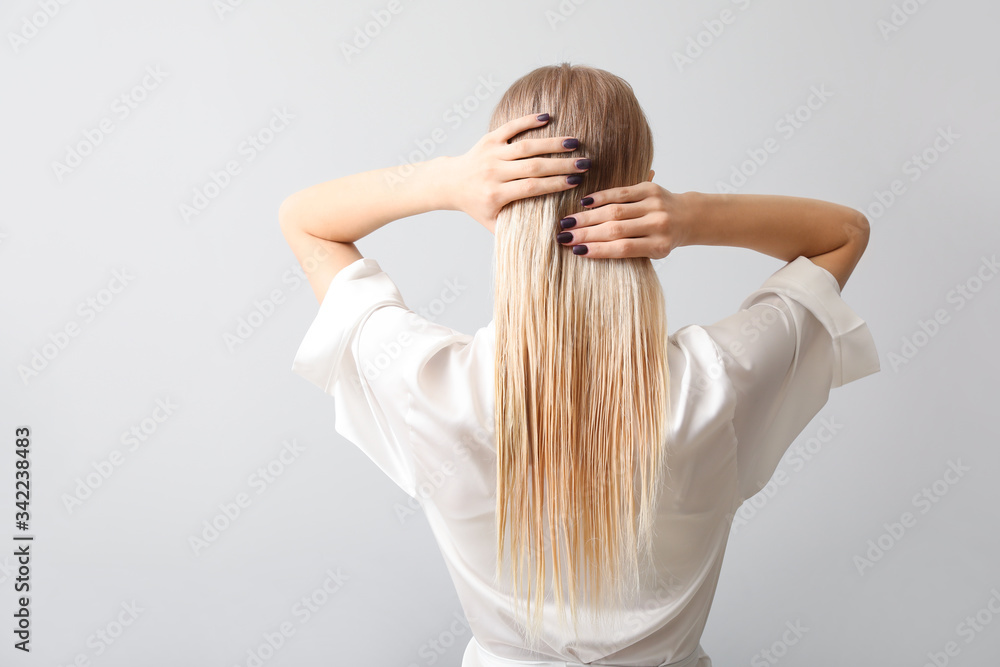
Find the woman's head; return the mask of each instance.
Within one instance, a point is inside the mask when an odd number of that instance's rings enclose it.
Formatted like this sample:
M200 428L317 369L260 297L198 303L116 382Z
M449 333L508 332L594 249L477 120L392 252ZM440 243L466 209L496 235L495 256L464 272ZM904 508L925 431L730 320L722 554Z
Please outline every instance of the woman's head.
M669 406L666 318L661 284L649 258L590 259L555 241L560 219L581 210L580 198L589 192L635 184L648 178L653 154L652 132L628 82L599 68L563 64L539 68L518 79L506 92L491 117L490 131L510 120L532 113L550 113L550 122L511 139L570 136L580 139L579 150L553 157L589 156L593 162L579 186L551 194L515 200L500 210L496 220L495 282L497 490L497 579L503 578L504 545L508 545L515 600L524 599L530 616L534 597L534 620L526 626L529 642L538 640L547 568L543 544L551 543L552 579L557 607L563 612L563 575L575 626L580 608L601 625L614 621L616 606L626 606L639 587L641 556L649 557ZM579 594L588 588L589 600Z

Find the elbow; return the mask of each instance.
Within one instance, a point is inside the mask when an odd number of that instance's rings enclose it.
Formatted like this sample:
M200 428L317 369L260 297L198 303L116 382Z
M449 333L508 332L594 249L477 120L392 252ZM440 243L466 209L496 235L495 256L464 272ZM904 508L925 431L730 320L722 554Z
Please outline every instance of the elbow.
M849 232L852 238L859 246L859 252L863 253L867 247L870 236L870 224L866 216L861 211L857 211Z
M854 249L855 263L860 260L867 247L870 235L870 225L866 216L859 211L855 211L856 215L851 218L849 222L845 224L844 229L846 233L847 239L844 245Z
M295 194L284 199L279 208L278 215L279 226L283 233L287 235L287 232L295 228L297 223L297 217L295 211Z

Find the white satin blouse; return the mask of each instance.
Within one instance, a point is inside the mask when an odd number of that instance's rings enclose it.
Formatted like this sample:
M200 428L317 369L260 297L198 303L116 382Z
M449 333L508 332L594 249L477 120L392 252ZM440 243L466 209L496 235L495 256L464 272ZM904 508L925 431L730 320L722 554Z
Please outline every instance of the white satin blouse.
M469 335L420 317L406 306L396 285L373 258L362 258L339 271L293 359L292 369L334 398L337 432L360 449L406 493L419 499L443 555L473 635L464 653L463 667L532 665L543 667L586 664L646 666L709 667L712 663L699 644L712 603L735 511L766 485L787 448L828 400L829 390L880 371L878 354L868 326L843 300L833 274L800 256L778 270L744 300L737 312L711 325L687 325L671 335L668 355L673 412L668 439L668 474L657 506L655 582L611 637L583 630L579 641L560 632L551 598L545 611L548 628L538 652L526 649L509 610L507 594L492 585L495 561L494 322Z

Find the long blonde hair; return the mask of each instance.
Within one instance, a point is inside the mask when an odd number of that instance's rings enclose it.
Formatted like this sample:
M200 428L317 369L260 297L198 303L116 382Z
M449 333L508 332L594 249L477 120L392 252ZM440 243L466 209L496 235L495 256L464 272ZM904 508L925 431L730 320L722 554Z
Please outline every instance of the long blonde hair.
M551 547L552 581L560 623L565 618L564 575L575 632L579 610L588 610L591 622L607 625L640 589L640 571L650 562L656 502L664 459L670 405L666 314L661 284L649 258L593 259L578 256L555 240L561 218L583 210L578 200L587 193L646 181L653 157L652 131L630 85L618 76L594 67L564 64L535 69L512 84L491 115L490 130L528 113L551 113L551 121L512 139L569 136L580 139L579 149L544 157L590 157L593 161L581 184L566 191L513 201L501 210L495 223L495 279L497 498L497 584L502 579L505 539L508 543L514 599L527 601L525 635L532 644L540 637L547 568L546 543Z

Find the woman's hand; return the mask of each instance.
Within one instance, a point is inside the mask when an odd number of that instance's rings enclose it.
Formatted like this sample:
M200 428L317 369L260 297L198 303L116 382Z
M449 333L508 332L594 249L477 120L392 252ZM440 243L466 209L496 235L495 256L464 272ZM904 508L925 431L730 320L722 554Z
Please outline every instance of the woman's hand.
M563 219L560 223L563 230L556 236L559 242L572 247L574 254L595 258L612 258L645 257L656 259L664 258L677 247L684 245L688 230L694 216L689 200L682 195L672 193L649 180L635 185L598 191L580 201L586 210Z
M541 158L532 156L570 151L578 149L578 140L570 137L524 139L511 144L509 140L524 131L545 125L549 118L548 114L531 114L510 121L484 136L464 155L447 159L449 172L447 197L450 209L464 211L493 233L497 215L502 207L514 200L556 192L575 187L583 178L571 176L586 171L590 166L590 160L585 158Z

